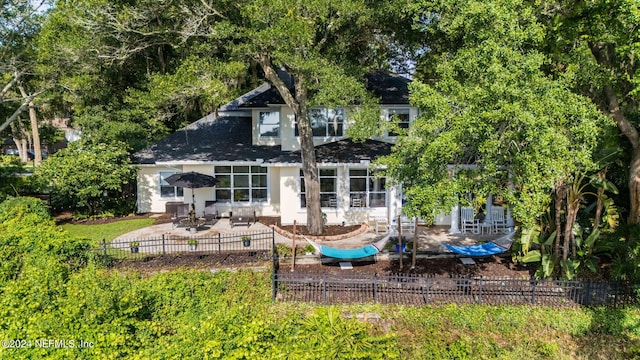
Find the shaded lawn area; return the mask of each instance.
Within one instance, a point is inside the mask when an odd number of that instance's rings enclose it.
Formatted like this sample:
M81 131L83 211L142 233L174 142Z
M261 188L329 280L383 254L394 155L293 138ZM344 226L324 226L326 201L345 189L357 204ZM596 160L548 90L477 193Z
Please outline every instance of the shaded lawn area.
M81 224L64 224L60 226L65 230L68 231L71 235L92 240L94 244L99 244L104 239L108 242L123 234L153 225L155 223L155 219L149 218L139 219L125 220L102 224L93 224L89 225Z

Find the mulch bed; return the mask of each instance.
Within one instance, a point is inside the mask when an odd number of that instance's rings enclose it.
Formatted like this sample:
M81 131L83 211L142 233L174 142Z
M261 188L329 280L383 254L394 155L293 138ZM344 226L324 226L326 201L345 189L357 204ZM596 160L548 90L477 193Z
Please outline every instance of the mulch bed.
M223 268L254 267L271 266L271 260L269 251L253 251L251 252L217 254L207 254L195 252L177 254L161 256L151 256L141 260L116 262L110 267L116 269L127 269L139 271L144 273L180 269L180 268L201 269Z
M361 225L350 225L346 226L336 225L325 225L323 230L322 236L328 236L341 235L349 233L360 229ZM258 222L268 226L275 225L282 229L291 233L293 233L293 225L280 225L280 217L271 217L265 216L258 218ZM308 232L306 225L296 225L296 234L301 235L313 235Z
M511 259L494 256L483 258L474 258L476 265L463 265L459 258L445 258L431 259L417 258L415 269L411 269L411 259L408 255L403 261L403 268L400 268L400 260L382 261L359 261L352 261L353 270L342 270L337 262L330 264L311 264L307 265L297 264L294 268L294 273L302 273L346 274L353 273L357 274L382 276L396 274L417 274L435 277L472 277L529 279L536 270L520 264L511 263ZM292 264L281 264L279 271L290 273Z

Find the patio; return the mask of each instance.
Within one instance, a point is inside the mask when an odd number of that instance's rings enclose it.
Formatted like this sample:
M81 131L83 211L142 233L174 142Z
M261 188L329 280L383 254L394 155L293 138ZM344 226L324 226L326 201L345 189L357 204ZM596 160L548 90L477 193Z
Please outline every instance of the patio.
M130 241L164 237L169 244L183 244L186 239L193 237L205 237L209 236L241 234L249 232L270 232L271 228L259 222L253 223L249 226L231 226L229 219L224 218L219 220L213 225L202 225L195 234L190 232L188 228L178 227L173 227L171 223L160 224L151 226L122 235L112 241L111 245L118 248L127 248ZM418 254L439 255L456 255L444 248L441 244L465 246L491 241L501 238L505 234L477 234L469 233L449 234L449 226L417 226ZM367 232L346 239L321 242L332 247L347 249L361 247L373 243L387 234L376 234L375 227L371 226ZM292 240L275 232L274 236L276 244L292 245ZM296 246L304 246L308 244L300 236L296 241ZM407 236L408 241L413 241L413 234ZM389 256L383 253L379 256Z

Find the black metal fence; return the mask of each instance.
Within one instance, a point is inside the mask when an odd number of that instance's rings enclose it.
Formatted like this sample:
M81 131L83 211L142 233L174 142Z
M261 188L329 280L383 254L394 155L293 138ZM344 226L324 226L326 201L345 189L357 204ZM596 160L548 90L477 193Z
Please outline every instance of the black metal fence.
M408 305L443 304L455 303L459 304L514 305L543 305L560 307L589 306L595 305L618 306L637 303L638 286L633 287L627 284L602 281L533 280L473 278L441 278L416 275L396 275L392 276L312 274L274 273L273 282L273 300L278 301L301 301L325 304L366 303L401 304Z
M205 235L198 236L194 235L184 237L164 236L144 238L118 239L111 242L103 241L96 250L97 255L102 258L105 264L111 264L115 261L132 260L130 261L143 260L155 257L188 253L201 255L210 254L245 254L250 253L268 260L274 248L274 230L258 232L246 232L229 234Z

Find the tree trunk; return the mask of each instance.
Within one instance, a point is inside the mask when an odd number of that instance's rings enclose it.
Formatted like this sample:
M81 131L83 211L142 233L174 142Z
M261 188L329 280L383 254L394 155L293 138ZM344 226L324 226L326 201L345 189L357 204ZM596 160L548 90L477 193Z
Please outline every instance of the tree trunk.
M296 79L296 90L295 97L287 86L278 75L273 66L269 57L265 55L260 55L256 60L261 66L266 77L276 88L286 103L293 111L297 119L297 124L301 147L301 157L305 186L307 217L307 229L311 235L320 235L323 231L323 223L320 199L320 189L318 169L315 157L315 149L313 143L313 136L306 103L307 101L307 90L304 77L299 73Z
M322 234L324 225L322 216L320 196L320 189L318 168L316 162L312 131L308 114L308 110L306 104L306 90L302 90L304 86L298 86L296 90L296 95L303 95L299 93L304 92L305 101L301 101L299 110L297 125L300 139L302 164L305 183L305 188L307 215L307 229L311 234L318 235ZM302 100L299 96L297 100Z
M595 216L594 220L593 231L598 230L601 220L603 208L604 185L597 188L597 199ZM607 168L598 171L598 179L603 183L606 178L606 174Z
M631 205L630 208L630 213L628 223L631 224L640 224L640 149L636 148L632 152L632 156L630 168L630 178L629 182L630 198Z
M554 247L553 254L559 257L561 255L560 252L562 233L562 207L566 194L565 188L563 182L556 183L555 208L555 216L556 238L554 243Z
M34 164L34 166L38 166L42 161L42 156L37 116L34 103L31 99L28 104L29 108L29 114L30 122L33 138ZM26 92L23 86L19 85L18 87L24 99L29 99L30 97Z
M640 134L634 124L626 118L622 109L619 104L618 98L611 85L605 85L604 91L606 106L603 110L614 119L621 133L629 140L632 150L632 156L630 166L629 190L630 194L630 211L628 221L630 225L640 224ZM606 44L600 43L594 43L590 45L591 52L598 63L609 69L611 68L611 57L607 49Z

